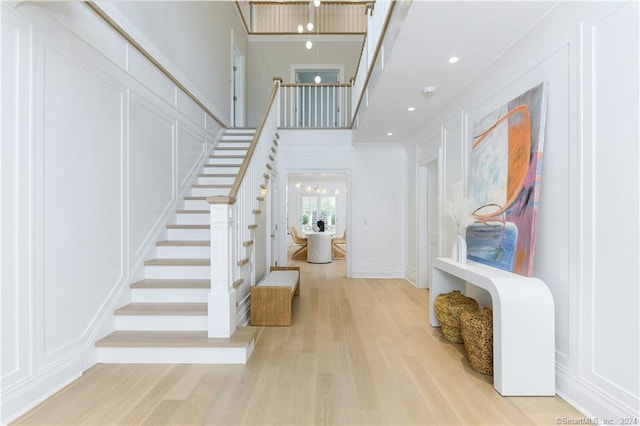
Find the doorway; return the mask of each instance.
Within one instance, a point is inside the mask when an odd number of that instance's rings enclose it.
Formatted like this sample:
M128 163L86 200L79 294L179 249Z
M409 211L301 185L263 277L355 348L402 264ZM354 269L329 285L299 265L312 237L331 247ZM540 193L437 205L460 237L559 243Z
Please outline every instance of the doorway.
M333 237L343 237L348 229L348 205L349 201L348 188L348 174L338 172L315 173L300 172L286 174L285 185L286 192L285 199L286 232L280 234L286 236L286 260L296 245L291 235L291 227L295 228L298 235L302 237L307 233L313 232L318 220L323 220L325 224L325 232L331 233ZM349 259L348 238L346 243L340 247L346 254L347 264ZM333 260L341 260L346 259L343 252L341 257Z
M431 273L435 257L440 256L441 241L440 228L440 206L438 201L440 198L440 188L439 155L436 154L418 165L418 217L425 220L418 220L418 247L417 254L418 278L417 287L430 289L432 277Z

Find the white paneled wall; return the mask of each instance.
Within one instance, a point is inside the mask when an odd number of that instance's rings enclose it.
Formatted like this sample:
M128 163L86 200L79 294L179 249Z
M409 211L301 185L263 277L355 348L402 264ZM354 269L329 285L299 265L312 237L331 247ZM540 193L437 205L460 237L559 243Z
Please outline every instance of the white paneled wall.
M556 347L556 385L558 394L592 418L609 419L618 424L623 417L640 418L640 366L638 301L640 276L638 266L640 256L639 157L639 6L637 2L600 4L561 4L499 58L447 108L438 114L414 141L419 151L417 163L443 149L442 198L455 182L465 178L471 141L470 127L472 123L508 100L544 81L549 82L549 92L537 234L534 276L542 279L551 289L555 301ZM416 246L409 246L407 274L420 267ZM452 237L448 230L442 254L447 257ZM408 167L408 180L418 180L418 175L414 168ZM410 234L420 227L416 220L407 224ZM434 144L432 134L440 134L442 142ZM423 194L417 193L418 205Z
M222 127L89 10L83 3L2 3L2 116L1 187L2 367L1 422L6 423L80 375L95 362L94 341L114 328L113 309L128 299L128 284L138 275L144 260L156 249L153 244L175 212L180 195L188 188L193 174Z

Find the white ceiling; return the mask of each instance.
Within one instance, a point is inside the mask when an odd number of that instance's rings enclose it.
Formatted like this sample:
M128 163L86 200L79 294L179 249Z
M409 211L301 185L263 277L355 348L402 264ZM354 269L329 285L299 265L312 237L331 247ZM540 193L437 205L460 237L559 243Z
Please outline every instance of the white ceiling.
M504 2L414 1L401 28L396 42L384 65L384 70L374 89L355 136L355 142L403 142L423 128L431 117L448 104L457 94L477 77L499 56L534 25L537 21L554 7L555 2ZM436 91L430 96L423 95L424 86L436 86ZM452 56L459 56L460 62L451 65L447 60ZM417 109L408 113L407 108L412 106ZM386 136L391 131L394 136Z

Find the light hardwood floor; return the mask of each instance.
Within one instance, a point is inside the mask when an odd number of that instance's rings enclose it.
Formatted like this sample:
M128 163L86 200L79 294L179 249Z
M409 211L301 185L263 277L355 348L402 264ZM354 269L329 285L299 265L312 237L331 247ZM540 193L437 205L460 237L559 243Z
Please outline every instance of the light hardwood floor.
M556 418L576 419L583 416L559 397L501 397L493 388L491 378L473 371L466 360L463 345L450 344L428 322L428 292L399 279L345 279L345 260L321 265L290 261L301 268L301 296L294 299L292 327L261 327L254 353L246 366L218 365L96 365L77 380L17 420L16 424L172 424L176 425L207 424L293 424L470 425L474 424L503 425L557 424Z

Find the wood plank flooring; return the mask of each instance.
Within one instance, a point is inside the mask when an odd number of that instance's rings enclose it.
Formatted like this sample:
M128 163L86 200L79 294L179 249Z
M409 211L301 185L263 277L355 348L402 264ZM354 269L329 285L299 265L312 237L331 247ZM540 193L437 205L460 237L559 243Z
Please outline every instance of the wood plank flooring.
M556 418L579 419L582 415L559 397L502 397L492 388L492 379L471 369L464 355L463 345L452 344L443 339L439 330L428 325L428 291L415 288L402 279L345 279L345 260L321 265L290 261L301 268L301 296L294 298L292 327L260 327L254 353L247 365L96 365L77 380L17 420L15 424L101 424L246 425L269 424L308 425L312 424L371 425L509 425L556 424Z

